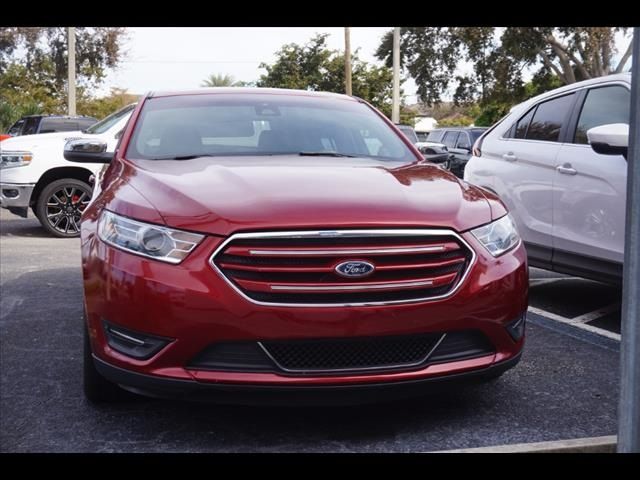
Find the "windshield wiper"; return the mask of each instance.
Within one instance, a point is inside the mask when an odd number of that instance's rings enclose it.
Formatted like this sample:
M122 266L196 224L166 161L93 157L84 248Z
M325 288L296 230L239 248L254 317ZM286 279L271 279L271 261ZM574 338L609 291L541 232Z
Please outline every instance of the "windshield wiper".
M326 151L327 152L319 151L303 151L298 153L301 156L316 156L339 157L343 157L354 158L357 156L346 154L344 154L336 152Z
M197 155L194 154L190 155L170 156L151 158L151 160L187 160L204 157L208 155Z

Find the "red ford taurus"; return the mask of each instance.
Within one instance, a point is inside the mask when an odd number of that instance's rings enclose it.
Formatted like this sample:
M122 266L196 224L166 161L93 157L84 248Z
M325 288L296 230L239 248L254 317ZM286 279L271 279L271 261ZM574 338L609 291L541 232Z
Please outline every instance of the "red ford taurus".
M82 216L81 237L85 301L85 392L92 402L117 399L124 389L145 395L255 403L284 399L323 401L334 394L360 402L417 393L446 381L494 378L518 362L523 345L528 282L526 253L510 217L500 199L425 161L419 151L382 114L357 97L305 91L234 88L148 94L137 106L114 153L95 140L70 140L64 150L69 161L110 163L103 175L95 181L94 197Z

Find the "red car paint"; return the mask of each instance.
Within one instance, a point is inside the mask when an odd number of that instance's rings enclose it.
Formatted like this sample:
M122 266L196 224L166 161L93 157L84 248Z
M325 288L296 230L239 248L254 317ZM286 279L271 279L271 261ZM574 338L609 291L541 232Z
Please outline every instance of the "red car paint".
M519 355L525 339L513 340L504 326L525 313L528 299L528 273L523 244L494 259L469 231L507 214L498 197L468 185L442 169L423 162L421 154L380 114L416 157L415 163L387 166L342 158L293 159L283 156L241 159L207 158L184 161L138 160L124 156L145 101L140 101L133 114L114 157L82 219L81 238L87 321L94 355L105 363L133 372L169 379L186 379L208 384L279 385L349 385L390 382L437 377L485 368ZM460 234L477 256L464 281L452 296L436 300L379 305L328 307L298 307L256 304L239 295L209 263L210 256L231 235L240 232L370 229L450 229ZM495 353L475 358L429 365L417 370L347 374L315 375L199 370L185 367L192 358L214 342L389 336L460 330L473 329L483 332L495 348ZM97 222L103 209L141 221L204 234L205 238L178 266L131 254L106 244L97 237ZM148 360L136 360L108 346L101 319L128 329L174 339ZM327 95L327 101L357 101L347 97ZM273 95L307 96L313 93L290 91ZM242 93L240 88L215 94ZM166 95L191 95L195 93L171 93Z

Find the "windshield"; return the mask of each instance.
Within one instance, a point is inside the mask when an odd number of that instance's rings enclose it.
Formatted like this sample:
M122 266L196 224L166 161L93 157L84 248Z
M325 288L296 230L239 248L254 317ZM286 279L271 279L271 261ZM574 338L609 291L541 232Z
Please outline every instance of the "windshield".
M85 133L96 134L101 134L109 130L113 126L130 113L135 108L135 104L127 106L120 110L106 117L102 120L94 124L88 128L84 131Z
M146 101L137 122L127 153L130 158L149 159L191 158L197 156L311 155L316 156L347 156L368 157L381 160L413 162L416 158L396 133L375 113L363 103L327 97L254 93L228 94L204 94L151 98Z

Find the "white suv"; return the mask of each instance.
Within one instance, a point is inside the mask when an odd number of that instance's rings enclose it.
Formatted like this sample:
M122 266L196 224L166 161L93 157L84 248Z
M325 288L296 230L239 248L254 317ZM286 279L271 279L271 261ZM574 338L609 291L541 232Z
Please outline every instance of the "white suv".
M0 207L5 208L18 215L27 217L29 206L44 228L51 234L61 237L79 236L79 222L81 214L91 198L90 178L103 168L103 164L85 164L81 166L64 160L63 149L67 140L73 138L97 138L106 142L110 152L114 150L135 105L129 105L83 131L71 131L13 137L0 142Z
M530 265L599 280L618 282L622 275L625 215L627 162L623 155L605 155L597 153L589 146L586 131L596 126L629 122L631 74L624 73L593 79L569 85L540 95L514 107L509 114L478 139L464 173L464 180L497 193L507 205L516 222L527 249Z

